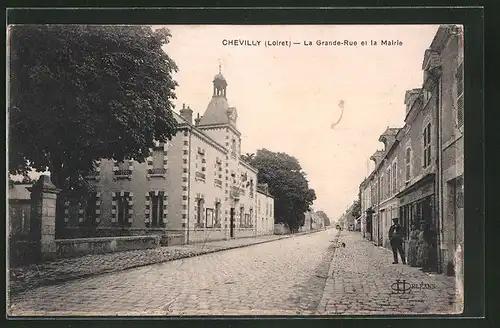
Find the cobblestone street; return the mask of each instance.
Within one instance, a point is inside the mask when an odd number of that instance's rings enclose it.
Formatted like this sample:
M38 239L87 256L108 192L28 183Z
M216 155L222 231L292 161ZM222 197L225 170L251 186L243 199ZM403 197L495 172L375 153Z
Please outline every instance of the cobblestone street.
M337 230L328 230L323 232L293 237L267 243L132 269L64 283L58 285L41 287L11 296L10 315L168 315L290 315L428 313L449 313L453 311L454 287L453 278L440 275L430 275L404 265L392 265L392 256L390 252L361 239L360 233L342 231L336 243ZM408 283L428 284L430 289L412 291L397 295L391 287L397 279L405 279ZM347 245L341 248L342 241Z
M321 298L332 255L332 240L337 232L332 230L294 237L262 244L159 264L68 282L58 285L40 287L26 292L13 295L11 311L11 315L191 315L225 314L229 315L248 314L286 314L290 315L314 313Z
M390 250L375 246L370 242L361 238L361 234L356 232L342 232L339 241L346 243L346 248L337 248L330 269L324 295L318 308L317 314L328 315L349 315L420 314L449 314L462 312L460 305L455 298L455 278L442 275L425 273L416 268L401 264L392 265L393 258ZM401 283L397 286L397 278ZM409 284L415 285L411 289Z

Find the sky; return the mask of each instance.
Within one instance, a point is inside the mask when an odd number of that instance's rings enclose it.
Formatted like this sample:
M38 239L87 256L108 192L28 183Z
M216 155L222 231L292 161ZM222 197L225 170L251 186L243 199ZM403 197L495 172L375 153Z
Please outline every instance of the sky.
M278 152L284 152L297 158L306 173L310 188L315 190L317 198L313 206L315 210L323 210L334 222L357 198L359 185L374 167L369 158L376 150L384 147L377 139L387 127L402 127L405 113L404 98L406 90L421 87L423 78L422 63L424 52L429 46L437 30L438 25L328 25L222 26L173 25L154 28L167 27L173 36L164 49L180 69L173 77L179 84L175 92L177 97L174 101L176 113L184 103L194 109L194 116L203 114L212 96L212 79L221 70L228 83L227 98L230 105L236 107L238 112L237 126L242 134L242 153L251 153L263 148ZM358 45L316 46L318 41L356 41ZM265 47L265 41L284 41L300 43L290 46ZM258 45L252 46L223 44L228 40L247 41ZM343 116L332 130L331 125L341 117L340 101L344 102ZM398 45L382 45L380 40L395 40ZM311 40L312 46L303 45Z
M313 203L314 210L323 210L334 222L357 198L359 185L374 167L369 158L376 150L384 147L377 139L387 127L403 127L405 111L404 98L406 90L421 87L423 79L422 64L425 49L429 47L439 26L433 25L377 26L373 25L259 26L166 26L172 34L171 42L163 48L177 64L180 70L173 76L179 84L176 90L176 112L185 104L194 109L194 115L203 114L212 96L212 81L221 63L221 70L228 83L227 96L230 106L236 106L238 113L237 127L242 134L242 153L251 153L262 148L286 153L297 158L306 174L310 187L316 190L317 200ZM357 41L357 45L317 46L316 40L329 41ZM261 41L259 46L224 45L224 40ZM299 43L291 46L265 47L264 42L277 40ZM332 130L330 126L340 118L341 110L338 103L344 100L344 109L341 121ZM403 45L381 45L381 40L399 40ZM313 46L305 46L303 41L311 41ZM377 45L372 45L371 40L377 41ZM365 41L367 45L362 46L360 41Z

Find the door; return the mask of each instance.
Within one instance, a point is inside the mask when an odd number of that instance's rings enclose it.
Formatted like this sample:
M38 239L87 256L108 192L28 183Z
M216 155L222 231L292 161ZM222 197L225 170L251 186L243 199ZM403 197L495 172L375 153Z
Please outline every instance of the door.
M233 238L234 236L234 213L235 209L233 208L231 208L230 211L230 237Z

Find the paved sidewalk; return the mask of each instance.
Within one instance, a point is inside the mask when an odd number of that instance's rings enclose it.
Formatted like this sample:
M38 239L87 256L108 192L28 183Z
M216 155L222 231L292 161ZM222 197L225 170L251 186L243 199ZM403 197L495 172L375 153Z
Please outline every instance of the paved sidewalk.
M342 231L331 263L323 296L319 304L316 314L321 315L356 315L425 314L458 314L463 310L456 294L454 277L449 277L445 275L424 273L420 269L401 264L392 265L393 258L390 250L380 247L374 246L371 242L364 240L359 232L352 232ZM343 241L346 247L339 247ZM400 282L398 289L397 278Z
M165 262L225 250L268 242L305 234L298 233L293 235L270 235L209 242L185 245L161 247L152 249L127 251L113 253L89 255L75 258L61 259L36 265L24 266L10 269L10 279L9 283L10 293L14 294L41 286L51 285L71 280L83 278L105 273L116 272L132 268Z

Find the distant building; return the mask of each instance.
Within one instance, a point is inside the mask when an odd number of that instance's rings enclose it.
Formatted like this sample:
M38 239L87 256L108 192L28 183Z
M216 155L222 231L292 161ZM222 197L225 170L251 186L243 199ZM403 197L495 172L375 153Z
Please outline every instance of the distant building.
M356 231L357 219L354 212L355 203L353 203L340 218L339 217L338 223L343 229L351 231Z
M313 210L311 210L304 213L305 217L304 220L304 224L300 229L300 231L308 231L322 229L324 228L324 219Z

